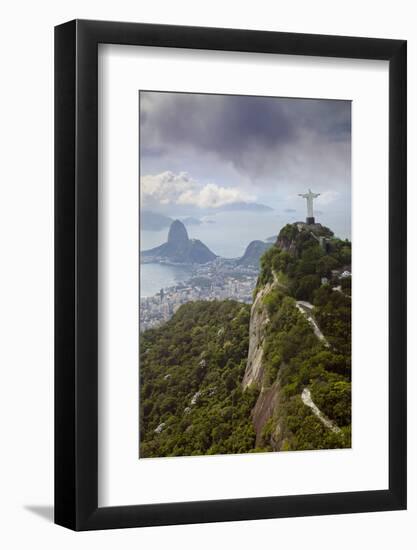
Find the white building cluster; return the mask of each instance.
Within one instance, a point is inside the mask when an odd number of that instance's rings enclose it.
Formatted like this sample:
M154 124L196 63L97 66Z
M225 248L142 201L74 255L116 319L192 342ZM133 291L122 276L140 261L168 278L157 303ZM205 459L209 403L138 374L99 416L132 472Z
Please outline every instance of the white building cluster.
M233 268L226 262L212 262L198 268L189 281L164 289L154 296L141 299L140 308L140 331L156 327L169 320L181 305L191 301L204 300L221 300L230 299L251 304L253 291L256 285L258 270L249 268Z

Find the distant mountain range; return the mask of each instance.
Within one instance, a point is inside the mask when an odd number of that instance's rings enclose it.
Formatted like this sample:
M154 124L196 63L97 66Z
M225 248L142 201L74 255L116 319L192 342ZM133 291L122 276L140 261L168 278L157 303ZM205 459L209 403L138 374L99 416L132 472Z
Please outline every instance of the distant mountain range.
M197 225L201 225L203 223L200 219L193 217L187 217L182 220L183 224L187 226Z
M179 219L172 222L169 230L167 242L155 248L142 252L142 258L157 261L166 261L176 263L184 263L188 264L192 263L203 264L214 260L217 256L204 244L200 240L194 239L189 239L187 231L184 224Z
M159 231L170 226L174 219L163 214L149 210L141 210L140 221L141 229L147 231ZM226 212L243 211L263 213L274 211L271 207L263 204L255 203L238 202L236 203L228 204L211 210L210 212L204 211L202 215L206 214L213 215L220 212ZM200 225L204 223L215 223L215 221L210 219L202 222L202 220L193 216L189 216L182 219L182 223L186 226Z
M141 229L149 231L157 231L161 230L170 226L173 221L173 219L167 216L151 211L145 210L141 211L140 219Z
M215 210L220 211L243 211L264 212L270 212L274 209L264 204L257 203L237 202L235 203L227 204L220 207Z
M166 228L170 227L174 219L165 215L153 211L147 210L142 210L140 219L141 229L147 231L159 231ZM216 223L212 220L203 221L195 217L190 216L182 219L182 223L186 226L194 226L201 225L204 223Z

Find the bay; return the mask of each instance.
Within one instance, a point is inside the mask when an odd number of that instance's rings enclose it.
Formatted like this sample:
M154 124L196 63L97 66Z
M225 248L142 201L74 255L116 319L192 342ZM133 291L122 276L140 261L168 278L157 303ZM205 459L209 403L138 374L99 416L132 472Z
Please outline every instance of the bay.
M186 266L177 266L154 263L145 263L140 266L140 297L143 298L152 296L158 293L163 288L175 285L188 279L191 274L191 268Z

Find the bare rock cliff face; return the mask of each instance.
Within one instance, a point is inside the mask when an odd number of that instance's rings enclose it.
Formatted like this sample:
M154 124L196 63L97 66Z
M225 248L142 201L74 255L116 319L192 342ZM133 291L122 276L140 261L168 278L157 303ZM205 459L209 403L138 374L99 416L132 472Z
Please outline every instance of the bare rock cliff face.
M244 389L253 384L262 385L263 371L262 361L263 355L263 342L265 335L265 328L269 321L267 311L262 303L264 298L270 291L273 287L273 283L269 283L259 290L253 303L251 310L249 333L249 345L248 356L245 373L242 384Z
M254 408L252 412L252 418L253 424L256 434L256 446L258 447L263 445L262 437L262 432L265 425L273 415L279 403L279 383L277 380L271 387L262 389Z
M255 384L260 389L260 393L256 403L252 411L252 419L256 435L256 446L262 446L262 433L265 426L268 421L273 415L279 405L279 395L280 387L278 379L271 387L264 387L263 381L264 377L264 367L263 363L265 334L269 319L266 307L263 304L263 300L272 289L276 286L277 282L266 284L263 288L259 290L252 306L251 313L249 333L249 346L247 363L244 377L242 383L243 389ZM273 445L278 451L280 446Z

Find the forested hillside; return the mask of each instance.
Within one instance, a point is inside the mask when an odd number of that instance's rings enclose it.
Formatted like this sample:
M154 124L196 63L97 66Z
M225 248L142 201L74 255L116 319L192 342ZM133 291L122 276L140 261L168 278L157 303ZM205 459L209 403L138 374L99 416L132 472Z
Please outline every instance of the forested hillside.
M140 365L141 406L140 411L140 457L238 453L247 452L255 448L255 433L251 419L251 412L259 392L255 389L243 393L241 383L246 365L250 309L247 305L233 301L191 302L182 306L170 321L160 328L146 331L141 335Z
M351 443L351 318L350 277L340 278L340 273L351 265L351 243L335 238L329 229L318 225L313 229L293 224L284 227L278 236L276 244L264 254L261 260L261 273L255 295L269 288L261 303L254 305L253 318L261 312L267 320L261 336L262 366L256 377L249 378L261 392L253 414L257 435L257 447L266 450L299 450L350 447ZM310 400L321 411L322 417L309 405Z
M252 307L233 301L188 303L182 306L170 321L160 328L146 331L140 336L140 457L147 457L318 449L351 447L351 331L350 264L351 244L334 237L330 229L317 225L291 224L282 229L275 244L261 257L261 269Z

